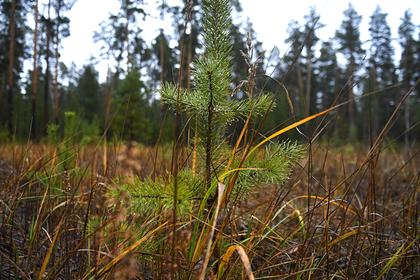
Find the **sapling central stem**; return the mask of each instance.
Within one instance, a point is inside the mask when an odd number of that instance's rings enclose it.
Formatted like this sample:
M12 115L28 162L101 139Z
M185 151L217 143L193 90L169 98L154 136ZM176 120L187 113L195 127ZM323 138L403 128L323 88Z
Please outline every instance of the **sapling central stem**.
M211 164L212 144L212 130L213 112L214 108L213 101L212 75L211 72L208 72L209 92L209 93L208 116L206 142L206 185L207 189L210 189L211 185Z

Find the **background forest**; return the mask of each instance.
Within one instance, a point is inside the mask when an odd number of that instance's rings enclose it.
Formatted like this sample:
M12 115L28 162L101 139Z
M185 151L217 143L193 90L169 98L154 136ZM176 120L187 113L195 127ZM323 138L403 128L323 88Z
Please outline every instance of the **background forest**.
M159 5L161 21L171 21L176 34L168 34L162 29L156 31L157 36L151 43L143 40L143 31L147 26L151 6L141 0L121 1L120 11L115 11L99 26L94 38L103 55L94 59L111 61L106 82L100 83L94 63L87 65L65 65L60 60L62 41L69 36L69 24L72 19L67 16L75 0L49 0L41 5L38 1L11 0L1 2L0 20L0 141L6 141L11 138L21 141L29 139L39 141L46 137L50 128L63 136L66 112L75 112L79 141L92 142L104 135L109 139L134 141L149 145L171 141L174 134L173 112L161 104L157 93L162 83L181 81L184 89L190 89L192 61L203 51L200 0L191 1L187 16L187 6L169 6L164 0ZM386 13L379 6L370 17L369 29L370 40L361 42L359 28L361 17L351 4L343 12L341 25L337 27L335 37L322 42L316 34L324 25L316 10L311 8L306 12L304 25L292 20L287 28L289 36L286 41L289 47L284 56L276 50L268 52L262 48L250 22L234 22L230 29L233 47L232 60L233 88L247 78L247 63L243 55L247 48L247 39L252 40L255 56L259 62L255 80L258 92L272 92L278 104L265 118L263 131L270 131L296 118L301 118L343 102L349 102L332 114L320 135L338 144L350 141L367 144L376 137L406 92L414 87L388 136L408 146L419 138L418 122L420 118L418 80L420 76L420 31L418 25L412 22L410 10L402 14L397 38L392 38ZM397 39L401 48L401 56L397 57L391 43ZM241 14L241 3L233 0L234 17ZM304 127L300 132L309 137L315 125ZM287 136L300 139L299 133L295 132ZM232 98L246 98L245 94L239 93ZM235 124L228 133L235 135Z

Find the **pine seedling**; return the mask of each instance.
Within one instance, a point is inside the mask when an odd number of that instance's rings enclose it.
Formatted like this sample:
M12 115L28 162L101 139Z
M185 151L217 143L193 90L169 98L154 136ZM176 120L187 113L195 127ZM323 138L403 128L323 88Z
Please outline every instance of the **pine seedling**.
M203 9L203 34L205 51L203 55L194 62L193 72L194 89L188 93L179 89L177 84L165 84L161 91L162 101L172 107L182 111L195 120L198 124L196 133L204 150L205 156L205 178L207 189L211 184L211 177L217 172L212 168L220 158L220 154L217 150L223 147L225 142L224 136L227 126L234 121L246 117L252 109L254 116L259 116L266 112L270 106L271 98L265 94L253 99L239 100L231 98L231 52L232 48L229 33L231 22L231 9L229 0L204 0L202 5Z
M213 188L218 181L229 180L230 177L222 174L235 174L231 170L241 169L233 193L239 197L245 194L255 186L266 183L281 184L288 178L292 167L302 154L302 149L299 145L287 142L280 144L269 144L262 153L253 153L244 160L229 157L231 153L231 148L227 143L225 135L227 127L233 122L261 116L273 107L273 98L267 94L253 95L253 90L255 75L255 67L252 63L252 54L244 55L250 68L250 77L242 84L247 84L247 99L241 100L231 97L242 86L231 85L231 55L232 47L229 32L231 24L231 14L230 0L203 0L202 4L203 12L203 33L205 52L194 62L193 73L193 89L187 93L179 85L168 83L163 85L160 91L162 101L174 110L178 110L193 119L192 123L197 123L195 134L198 139L197 158L200 159L198 172L185 168L178 176L178 215L185 216L194 211L194 202L198 198L203 200L201 205L205 205L208 197L214 194ZM130 194L130 205L126 205L134 212L146 212L172 209L174 207L172 198L174 191L174 178L170 176L166 181L162 178L144 180L140 179L127 184L118 184L120 190ZM248 53L252 53L252 45L248 43ZM109 195L118 197L118 191Z

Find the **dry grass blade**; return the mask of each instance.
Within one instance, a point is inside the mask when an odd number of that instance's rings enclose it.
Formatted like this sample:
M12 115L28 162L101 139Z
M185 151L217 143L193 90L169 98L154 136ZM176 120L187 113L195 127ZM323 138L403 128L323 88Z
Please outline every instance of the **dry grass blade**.
M244 267L246 273L249 280L255 280L255 279L248 256L245 251L243 247L239 245L233 245L228 248L226 252L223 256L220 263L218 271L218 280L222 276L224 271L224 267L229 261L234 252L236 251L240 257Z
M305 224L303 215L302 215L300 210L299 209L295 209L292 214L293 215L295 215L298 221L299 225L299 230L300 228L303 232L304 234L305 230Z
M328 244L328 249L337 244L343 240L344 240L350 237L359 233L360 231L360 229L355 229L341 235Z
M327 197L324 197L312 195L302 195L304 196L299 196L293 199L293 200L298 199L306 199L308 198L318 200L322 202L325 201L325 205L331 204L343 209L344 211L348 211L355 215L357 215L357 210L352 208L355 208L341 199L337 199L328 201Z
M63 222L63 220L61 220L57 227L56 232L53 239L43 260L40 271L39 271L37 279L43 279L46 271L47 266L51 257L52 253L56 243L59 238L61 234L61 229Z
M254 147L253 146L252 150L248 153L251 154L254 152L260 147L271 140L281 135L286 132L291 130L297 127L310 121L326 114L334 110L343 105L343 103L336 106L335 106L323 111L307 117L303 119L293 123L285 128L281 129L274 133L269 136L263 140Z
M269 80L273 81L274 83L284 90L290 111L290 114L293 115L295 114L295 110L294 108L292 99L291 99L289 91L288 92L287 88L284 83L276 79L269 75L264 75L266 74L262 75Z
M204 280L205 278L206 271L211 254L212 242L215 229L219 212L222 202L223 194L224 196L225 185L219 182L218 185L218 199L217 204L214 215L213 220L212 226L208 242L207 247L206 253L202 269L200 275L199 280Z

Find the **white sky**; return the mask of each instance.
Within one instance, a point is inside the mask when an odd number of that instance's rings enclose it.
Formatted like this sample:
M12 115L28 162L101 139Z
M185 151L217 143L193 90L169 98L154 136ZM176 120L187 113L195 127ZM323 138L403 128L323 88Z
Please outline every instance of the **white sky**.
M265 49L269 51L276 45L279 49L281 54L285 53L287 46L283 43L287 36L287 28L290 20L297 20L304 24L304 15L308 13L310 6L314 6L321 17L320 22L327 26L317 31L322 40L326 40L334 36L336 29L338 29L343 18L343 12L348 6L348 1L340 0L242 0L242 16L250 18L257 33L258 40L262 42ZM63 40L63 46L61 54L62 61L69 66L73 61L79 67L88 63L91 57L98 57L100 52L99 45L93 43L93 33L99 30L99 23L107 19L110 13L117 13L119 6L119 0L78 0L68 15L71 20L71 36ZM370 17L377 5L381 5L382 11L388 13L387 21L390 26L393 38L397 38L398 27L405 10L410 9L413 14L412 19L415 25L420 25L420 0L353 0L352 3L356 10L362 17L361 28L362 40L369 39L368 26ZM146 42L150 42L156 35L157 30L160 26L157 15L152 15L157 18L147 22L149 26L143 26ZM105 61L96 66L100 74L100 80L104 81L107 65ZM156 2L156 0L149 0L149 2Z

